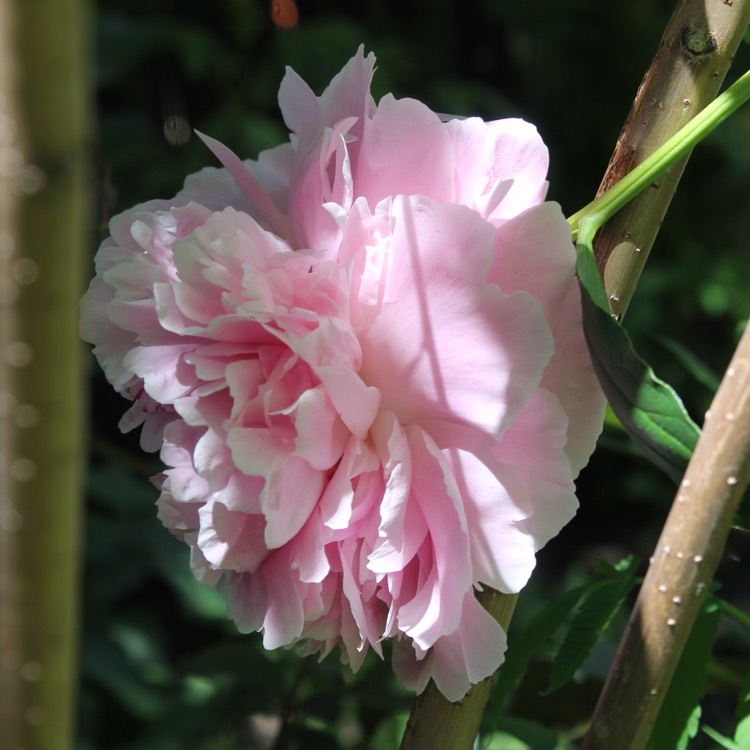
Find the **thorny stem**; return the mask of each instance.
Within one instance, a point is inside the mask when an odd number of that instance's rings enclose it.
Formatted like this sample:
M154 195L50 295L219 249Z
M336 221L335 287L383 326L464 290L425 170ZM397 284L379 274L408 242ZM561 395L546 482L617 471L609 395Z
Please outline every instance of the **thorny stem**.
M639 750L646 746L664 696L724 546L733 515L748 479L750 446L750 410L748 406L750 335L747 330L711 408L718 417L708 419L668 518L608 679L596 708L583 747L587 750ZM748 98L747 74L734 86L732 97L723 94L715 108L707 105L716 94L750 20L749 0L709 4L701 0L681 0L662 38L656 58L646 74L616 148L603 183L605 188L622 177L622 172L643 160L680 127L682 116L703 105L705 114L688 132L696 135L715 114L722 119ZM595 249L613 314L620 320L627 307L693 143L685 142L684 156L675 156L676 163L652 186L613 217L620 205L605 208L611 219L596 238ZM597 227L593 221L587 235L577 240L590 242ZM707 44L697 57L692 43L696 39Z
M661 147L607 191L568 219L574 237L581 245L591 245L596 232L616 213L649 186L659 176L692 150L695 146L740 107L750 99L750 70L699 113Z
M737 508L750 479L750 329L748 325L707 415L703 431L669 514L613 665L596 709L584 745L584 750L640 750L645 747L681 653L705 597L719 561Z

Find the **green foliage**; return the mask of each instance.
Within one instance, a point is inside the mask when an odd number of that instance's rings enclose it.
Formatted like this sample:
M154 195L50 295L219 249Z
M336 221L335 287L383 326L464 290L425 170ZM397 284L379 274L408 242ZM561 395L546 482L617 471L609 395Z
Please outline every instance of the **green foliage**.
M720 617L720 608L715 599L709 598L702 608L695 622L682 653L655 724L649 742L649 750L684 750L698 731L700 712L699 703L704 696L708 665L716 636Z
M595 642L607 628L622 605L625 597L635 584L634 571L638 561L630 558L613 567L601 561L597 567L598 578L565 593L542 609L515 639L511 639L505 661L498 674L493 701L493 713L498 711L544 642L563 628L567 628L566 635L552 660L552 671L547 692L552 692L572 680L589 655Z
M680 481L701 431L690 417L674 389L657 377L651 368L634 350L628 334L609 314L602 280L596 268L591 248L578 245L577 270L581 286L584 331L598 379L612 409L630 436L648 458L676 482Z
M717 743L719 747L723 748L726 750L745 750L730 739L720 734L720 733L708 726L703 726L703 732Z
M523 719L505 718L498 722L497 730L482 739L479 750L572 750L573 746L556 732L536 722Z
M738 723L734 738L734 743L742 750L748 750L750 747L750 671L746 676L740 691L736 713Z
M614 617L621 608L627 595L636 583L634 572L638 562L635 558L630 558L613 567L600 563L598 572L606 578L591 585L582 597L568 626L567 633L553 661L549 687L545 693L549 694L571 681L590 654L595 643L608 628Z

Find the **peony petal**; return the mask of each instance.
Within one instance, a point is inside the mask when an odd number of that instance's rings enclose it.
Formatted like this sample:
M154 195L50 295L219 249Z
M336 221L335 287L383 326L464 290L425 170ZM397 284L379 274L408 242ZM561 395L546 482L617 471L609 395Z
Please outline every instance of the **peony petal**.
M541 303L550 328L554 326L564 300L575 282L575 254L570 235L570 228L557 204L547 203L533 207L503 223L496 232L494 261L487 280L496 284L506 292L527 291Z
M578 507L568 459L565 452L568 422L560 403L554 395L540 388L533 396L495 450L496 457L506 465L514 468L516 477L523 486L530 512L527 518L517 524L517 530L528 535L533 541L535 551L540 549L572 519Z
M446 125L454 144L457 174L462 191L457 197L457 202L490 210L487 216L496 221L510 218L543 201L547 190L546 178L549 161L548 151L534 126L522 120L511 118L484 123L476 117L462 120L453 120ZM488 202L480 200L497 185L509 180L513 183L493 209ZM493 145L495 153L487 154Z
M506 636L500 625L493 618L477 601L472 592L468 593L463 602L460 627L452 634L442 638L435 644L431 657L431 675L437 687L449 701L457 701L462 699L471 686L492 675L502 663L506 646Z
M546 369L541 385L556 395L567 416L567 438L565 449L574 479L589 460L603 427L606 400L594 372L581 323L580 291L576 282L569 287L553 329L556 341L555 353Z
M283 237L287 234L287 220L270 199L252 173L232 151L218 141L196 130L196 133L227 170L239 187L249 199L252 205L259 214L261 222L265 222L278 236Z
M449 135L437 116L422 103L412 99L397 100L387 94L380 102L371 119L365 122L358 156L353 162L354 191L356 196L364 196L372 206L386 197L400 195L423 195L442 202L453 200L453 150Z
M294 454L303 459L314 469L321 471L329 469L335 465L342 456L349 434L333 407L324 389L320 387L304 391L295 404L287 412L294 415L294 423L296 434Z
M325 481L324 475L314 469L304 460L280 450L275 437L266 429L236 428L229 432L227 440L234 463L240 470L249 475L265 477L265 484L259 501L266 520L265 543L270 550L280 547L293 538L305 523L321 496Z
M490 263L494 230L472 212L458 206L438 206L422 199L404 199L394 203L397 222L393 237L382 313L369 328L363 343L362 378L382 393L382 408L397 413L402 423L434 418L461 420L499 436L538 384L552 352L552 337L537 302L527 294L505 296L498 288L480 283Z
M428 536L432 557L432 568L413 599L399 608L398 619L399 629L408 634L416 644L426 650L441 636L453 632L458 625L464 595L471 586L472 573L465 517L458 491L448 466L434 442L420 428L410 427L407 432L414 471L412 485L413 498L418 503L429 530Z
M535 564L535 541L523 526L519 526L531 513L523 486L516 478L513 466L496 465L493 472L478 458L473 454L458 450L447 451L449 461L460 490L468 525L474 576L474 580L488 585L505 593L516 593L527 581Z

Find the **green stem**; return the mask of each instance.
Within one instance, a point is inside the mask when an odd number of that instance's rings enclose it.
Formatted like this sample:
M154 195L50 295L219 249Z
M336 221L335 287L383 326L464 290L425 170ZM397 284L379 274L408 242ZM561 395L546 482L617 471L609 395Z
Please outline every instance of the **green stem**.
M748 71L637 167L626 175L608 191L571 216L568 221L579 244L590 245L597 231L616 213L651 184L655 179L692 150L702 140L741 106L750 99L750 71Z
M0 490L0 748L11 750L69 750L73 747L76 710L79 569L83 426L83 348L77 333L84 254L88 243L86 213L86 162L88 85L86 74L88 20L84 0L36 0L32 2L0 2L0 214L0 353Z

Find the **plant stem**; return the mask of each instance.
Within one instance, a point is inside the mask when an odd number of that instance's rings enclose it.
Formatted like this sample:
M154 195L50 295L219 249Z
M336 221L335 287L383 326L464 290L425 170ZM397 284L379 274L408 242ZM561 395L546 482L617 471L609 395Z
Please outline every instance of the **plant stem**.
M750 329L748 325L713 402L701 436L660 537L656 549L583 746L584 750L639 750L645 747L681 653L720 559L737 508L750 479Z
M750 0L711 0L680 0L662 36L654 60L645 75L619 138L599 191L603 193L655 151L716 97L750 20ZM650 185L648 189L615 215L598 234L594 247L612 311L619 321L624 315L687 161L687 154Z
M597 231L621 209L633 200L657 178L693 149L698 143L723 122L743 104L750 100L750 71L748 71L729 88L685 125L664 144L611 188L568 219L574 238L578 238L582 245L591 244Z
M584 745L585 750L638 750L645 747L665 693L715 567L748 476L748 452L750 448L749 386L750 336L746 332L711 409L718 416L707 422L668 518L608 679L596 708ZM645 77L603 181L604 190L680 129L685 115L703 108L716 94L750 20L750 1L707 3L700 0L682 0L667 27L655 59ZM687 159L687 155L606 224L594 245L613 313L619 320L624 314Z
M470 750L474 745L494 680L493 676L473 686L461 701L453 704L443 696L431 680L423 693L416 698L399 750ZM485 589L480 595L482 604L507 632L518 595L505 595L491 589Z
M76 682L75 658L82 437L82 346L77 335L83 252L86 244L83 158L88 94L83 73L86 53L82 0L0 1L0 352L0 548L0 745L11 750L66 750L72 747Z

